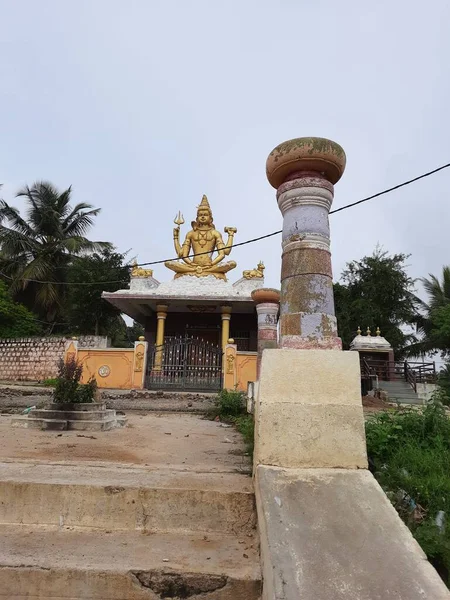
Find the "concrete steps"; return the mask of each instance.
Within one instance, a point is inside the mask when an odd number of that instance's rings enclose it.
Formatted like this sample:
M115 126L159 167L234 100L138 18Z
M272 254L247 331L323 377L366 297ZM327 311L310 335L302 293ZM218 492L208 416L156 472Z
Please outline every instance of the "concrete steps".
M231 473L199 473L155 470L150 471L140 468L89 467L85 466L26 463L0 463L0 524L34 524L96 529L179 532L190 531L233 533L245 535L253 533L256 523L252 482L248 476Z
M58 404L51 404L49 408L45 409L33 409L26 415L17 416L13 417L11 422L14 427L32 428L46 430L108 431L112 429L126 425L127 419L116 415L116 411L111 409L106 409L106 405L103 403L69 404L64 405Z
M149 535L136 532L110 532L62 531L54 528L0 525L0 597L10 600L41 599L149 600L167 598L210 598L214 600L257 600L260 596L260 576L257 551L249 539L223 534L188 533L175 535L166 533Z
M408 383L403 380L394 380L392 381L380 381L379 384L380 389L387 392L389 401L410 404L422 405L423 401Z
M167 598L210 598L214 600L259 600L261 583L252 480L248 476L226 472L219 473L148 469L110 465L90 466L71 464L44 464L33 462L0 462L0 598L22 599L29 598L43 599L148 600Z
M32 412L34 418L57 419L66 420L104 420L116 416L116 411L109 409L91 411L69 411L46 409L34 409Z

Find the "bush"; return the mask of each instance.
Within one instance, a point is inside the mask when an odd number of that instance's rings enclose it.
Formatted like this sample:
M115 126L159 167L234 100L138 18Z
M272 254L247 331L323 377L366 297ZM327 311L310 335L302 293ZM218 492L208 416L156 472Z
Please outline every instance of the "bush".
M441 394L439 390L428 405L417 410L411 409L398 409L391 412L380 413L370 418L366 424L366 434L369 459L376 477L400 515L444 580L449 584L450 561L450 528L445 528L445 522L440 524L437 516L441 510L450 519L450 476L448 466L450 462L450 423L446 410L441 401Z
M73 358L65 362L61 358L58 368L58 375L56 382L55 389L53 393L53 401L58 404L71 403L86 403L94 401L97 390L97 385L95 379L91 378L87 384L79 384L82 374L82 366Z
M217 396L216 404L219 416L224 417L236 417L243 414L246 410L245 405L245 393L234 390L228 390L222 389Z

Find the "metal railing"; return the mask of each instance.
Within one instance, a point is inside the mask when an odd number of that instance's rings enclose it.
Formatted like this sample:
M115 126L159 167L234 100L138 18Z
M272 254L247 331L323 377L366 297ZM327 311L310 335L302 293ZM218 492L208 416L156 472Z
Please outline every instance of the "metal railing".
M435 383L437 379L435 364L434 362L418 362L400 361L392 362L363 358L361 358L361 376L362 380L371 380L376 379L378 387L378 381L405 381L417 393L417 383Z

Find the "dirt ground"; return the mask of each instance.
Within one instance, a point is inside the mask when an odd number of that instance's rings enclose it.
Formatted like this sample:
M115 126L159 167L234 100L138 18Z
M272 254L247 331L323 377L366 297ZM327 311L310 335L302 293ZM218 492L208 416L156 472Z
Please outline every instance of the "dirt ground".
M2 415L0 419L0 455L2 461L19 460L35 460L41 462L81 462L85 464L110 463L120 463L130 465L142 465L158 468L168 467L181 470L194 469L198 472L249 472L250 465L241 436L234 428L223 426L219 423L202 419L200 416L187 414L153 414L128 414L128 426L106 432L46 432L38 430L10 427L10 415Z
M366 396L362 398L363 409L365 414L377 412L392 409L392 405L379 398L371 396Z

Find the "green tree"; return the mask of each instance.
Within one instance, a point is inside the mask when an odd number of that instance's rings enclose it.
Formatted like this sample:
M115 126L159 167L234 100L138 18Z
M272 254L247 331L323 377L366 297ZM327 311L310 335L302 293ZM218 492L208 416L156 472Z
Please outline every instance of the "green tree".
M137 341L140 336L144 336L145 332L145 330L143 326L139 323L135 321L133 321L133 325L131 326L127 326L127 338L130 345L134 345L134 342Z
M11 206L4 200L0 200L0 225L1 271L11 278L11 291L16 299L20 300L49 323L57 321L64 309L67 290L65 285L69 263L78 255L110 247L109 243L89 241L85 236L100 211L85 203L80 203L71 207L71 187L61 192L49 182L42 181L20 190L17 196L26 198L27 208L26 219L21 216L18 209Z
M41 328L35 316L24 306L14 301L4 282L0 280L0 338L12 338L27 337L40 334Z
M425 278L421 280L428 297L428 303L418 300L420 312L416 320L417 329L420 339L417 343L411 344L407 350L409 355L416 356L440 352L442 356L450 356L450 266L443 267L442 282L435 276L430 274L429 279Z
M126 337L126 325L119 310L102 298L102 291L112 292L126 287L130 280L130 269L124 262L126 256L109 248L85 256L81 256L74 259L68 269L68 280L71 284L69 288L66 316L67 326L71 333L101 335L106 335L112 338L114 343L115 337Z
M379 326L382 334L392 345L397 358L401 356L406 345L415 339L413 333L405 333L405 326L414 324L417 313L417 300L414 294L414 282L406 272L407 255L399 254L391 255L377 247L371 257L367 256L358 261L349 262L342 274L340 283L335 284L334 289L339 334L343 341L344 348L348 349L350 344L356 333L358 326L364 329L369 326L373 332Z

